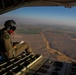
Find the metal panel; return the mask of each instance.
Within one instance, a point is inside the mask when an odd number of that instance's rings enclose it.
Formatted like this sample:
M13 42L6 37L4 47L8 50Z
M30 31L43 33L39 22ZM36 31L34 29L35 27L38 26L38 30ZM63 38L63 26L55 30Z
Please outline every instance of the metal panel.
M0 0L0 14L2 14L16 9L21 7L28 6L59 6L70 7L68 8L75 6L76 6L76 0Z

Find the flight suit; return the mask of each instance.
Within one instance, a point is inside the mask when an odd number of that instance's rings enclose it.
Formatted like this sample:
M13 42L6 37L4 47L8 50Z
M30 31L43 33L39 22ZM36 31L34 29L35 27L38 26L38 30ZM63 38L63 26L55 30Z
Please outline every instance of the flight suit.
M30 48L28 43L26 42L25 42L21 44L17 43L17 45L16 43L14 47L13 44L13 42L11 40L11 36L5 29L3 32L2 30L2 34L1 38L2 42L1 46L2 48L1 47L3 55L7 57L8 58L12 58L17 56L23 52L24 51L28 52L27 53L27 54L32 53L32 49Z

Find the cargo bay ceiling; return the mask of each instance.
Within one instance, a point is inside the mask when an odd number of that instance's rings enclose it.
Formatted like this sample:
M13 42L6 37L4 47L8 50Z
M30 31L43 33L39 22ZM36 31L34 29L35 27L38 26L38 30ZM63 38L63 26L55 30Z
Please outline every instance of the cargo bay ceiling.
M0 0L0 14L2 14L16 9L22 7L35 6L62 6L70 8L74 6L76 6L76 0Z

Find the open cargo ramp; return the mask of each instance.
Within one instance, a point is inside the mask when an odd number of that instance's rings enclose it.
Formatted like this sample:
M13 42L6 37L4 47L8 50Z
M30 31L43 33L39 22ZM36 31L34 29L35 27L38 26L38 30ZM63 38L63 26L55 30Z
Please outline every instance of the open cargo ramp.
M22 54L15 58L8 60L4 60L0 62L0 75L76 75L76 63L70 63L62 62L47 58L48 57L43 57L43 56L38 54L34 55L30 54L31 55L26 55L26 53L22 53Z

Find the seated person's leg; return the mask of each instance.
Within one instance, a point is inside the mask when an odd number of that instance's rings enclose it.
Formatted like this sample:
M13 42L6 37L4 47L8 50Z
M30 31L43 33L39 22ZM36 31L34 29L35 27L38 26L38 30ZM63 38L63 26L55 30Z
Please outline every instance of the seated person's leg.
M33 53L31 48L30 48L28 43L26 42L25 42L21 44L16 44L17 48L15 51L15 56L17 56L23 52L24 51L26 51L28 54Z

